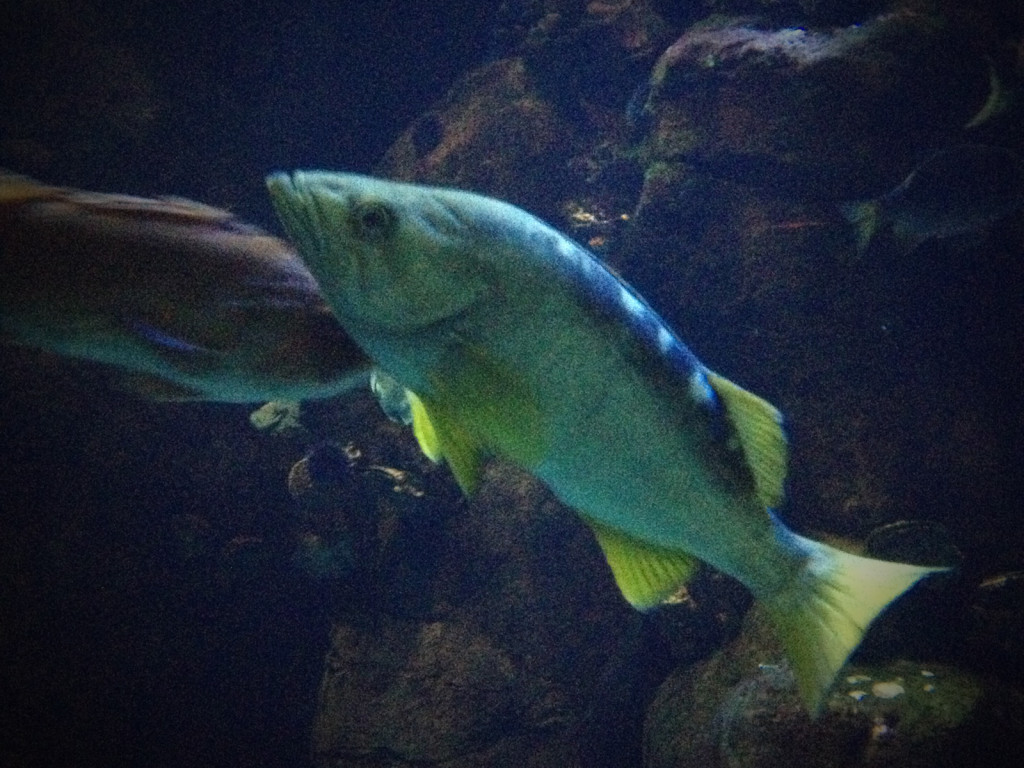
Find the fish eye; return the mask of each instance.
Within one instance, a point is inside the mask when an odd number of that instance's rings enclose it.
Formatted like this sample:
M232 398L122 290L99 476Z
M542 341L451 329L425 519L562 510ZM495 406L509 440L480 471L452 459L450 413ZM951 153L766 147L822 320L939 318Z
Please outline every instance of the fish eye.
M397 217L395 213L390 207L379 201L369 201L358 204L354 210L354 223L357 234L363 239L369 241L377 241L383 239L391 234L397 222Z

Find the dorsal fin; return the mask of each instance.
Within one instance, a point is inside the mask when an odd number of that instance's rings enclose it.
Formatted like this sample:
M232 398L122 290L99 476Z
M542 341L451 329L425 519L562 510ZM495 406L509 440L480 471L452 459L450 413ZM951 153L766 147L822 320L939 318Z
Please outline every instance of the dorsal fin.
M782 416L771 404L727 379L709 371L706 374L710 384L724 405L727 417L739 440L746 463L753 477L758 498L765 507L777 508L783 500L788 458L787 440L782 427Z
M676 592L692 575L698 565L697 559L683 551L648 544L619 531L589 519L584 518L594 533L610 567L618 587L625 598L631 605L640 610L656 607Z

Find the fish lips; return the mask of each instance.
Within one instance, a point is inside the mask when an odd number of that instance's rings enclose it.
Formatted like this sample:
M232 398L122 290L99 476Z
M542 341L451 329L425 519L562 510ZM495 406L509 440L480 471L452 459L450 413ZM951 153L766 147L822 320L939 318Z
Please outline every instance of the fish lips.
M277 214L300 256L312 274L322 295L334 314L344 324L367 319L366 314L377 323L380 319L375 310L365 310L358 298L369 291L365 283L365 258L363 245L351 231L351 194L347 187L334 181L335 174L319 171L299 171L290 173L280 172L268 175L266 183Z

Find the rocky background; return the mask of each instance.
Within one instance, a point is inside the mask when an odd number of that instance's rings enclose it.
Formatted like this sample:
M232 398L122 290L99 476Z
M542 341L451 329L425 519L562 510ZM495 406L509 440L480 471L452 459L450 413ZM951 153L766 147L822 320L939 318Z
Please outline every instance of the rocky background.
M708 365L769 399L785 412L794 452L786 518L797 530L893 558L959 563L957 575L925 585L885 615L841 678L823 716L813 723L801 712L771 636L742 588L705 568L682 603L642 617L621 602L591 535L537 483L504 465L492 466L479 496L462 500L444 468L432 467L367 394L304 406L298 426L276 433L252 428L245 407L138 402L115 389L105 372L11 349L2 350L4 451L3 516L3 763L13 765L572 766L576 767L1016 765L1022 735L1021 620L1024 598L1020 496L1023 219L1020 210L966 237L931 239L913 247L882 231L863 251L840 206L890 191L932 152L967 142L1004 146L1023 154L1024 12L1017 2L702 2L542 0L458 7L405 3L169 7L153 3L28 2L4 8L0 164L49 182L111 191L192 196L273 228L261 177L274 168L321 166L471 188L524 205L601 254L648 298Z

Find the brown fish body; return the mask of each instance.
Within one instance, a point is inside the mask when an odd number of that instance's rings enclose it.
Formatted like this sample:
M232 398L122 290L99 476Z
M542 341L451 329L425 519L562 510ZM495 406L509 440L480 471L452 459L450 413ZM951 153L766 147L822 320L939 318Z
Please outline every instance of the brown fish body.
M134 387L153 397L237 402L328 397L350 389L366 379L370 364L333 317L310 274L287 243L240 221L226 211L183 199L152 199L44 186L22 176L0 174L0 333L6 341L112 365L130 374Z

